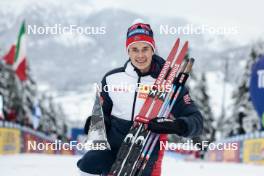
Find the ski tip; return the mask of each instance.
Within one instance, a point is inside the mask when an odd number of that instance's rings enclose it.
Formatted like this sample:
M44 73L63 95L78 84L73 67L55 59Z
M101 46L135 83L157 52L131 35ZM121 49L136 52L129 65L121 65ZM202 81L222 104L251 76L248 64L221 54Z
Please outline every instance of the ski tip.
M187 40L182 47L182 51L187 52L188 52L189 44Z
M190 59L189 60L189 61L186 67L185 73L189 73L188 74L191 72L193 64L194 64L194 59L192 58Z
M195 59L194 58L190 58L190 62L193 64L195 61Z
M182 65L181 64L181 69L179 73L184 72L184 70L185 70L187 65L189 62L189 58L185 58L187 59L184 59L184 61Z
M178 48L180 44L180 38L179 38L175 41L174 46L174 48L177 48L176 50L176 52Z
M185 68L189 62L190 59L189 58L185 58L184 60L183 67Z
M189 43L187 40L184 44L184 47L188 47Z

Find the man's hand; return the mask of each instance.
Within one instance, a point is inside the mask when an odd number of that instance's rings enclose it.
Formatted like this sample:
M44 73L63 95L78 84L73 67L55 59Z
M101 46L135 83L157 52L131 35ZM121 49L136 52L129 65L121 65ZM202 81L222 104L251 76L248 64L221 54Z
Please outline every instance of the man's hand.
M187 130L188 127L187 126L186 122L182 119L178 119L174 120L163 117L156 117L149 121L148 125L148 129L153 132L155 133L164 134L176 134L180 135L184 134Z

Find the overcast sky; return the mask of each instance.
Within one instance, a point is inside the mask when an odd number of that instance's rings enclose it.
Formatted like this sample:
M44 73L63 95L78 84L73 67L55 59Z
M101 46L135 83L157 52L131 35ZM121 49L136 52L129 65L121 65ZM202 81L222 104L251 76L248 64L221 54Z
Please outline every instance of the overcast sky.
M115 7L125 9L134 12L146 15L150 17L160 16L169 17L182 17L186 19L192 23L196 23L214 26L223 26L230 27L234 26L238 28L239 35L236 37L244 40L252 41L264 35L264 23L263 16L264 2L260 0L223 0L219 1L213 0L165 0L160 1L148 0L109 0L103 1L93 0L93 2L96 6L100 8L105 7Z
M93 8L98 10L100 9L112 7L119 8L141 14L146 16L155 18L155 16L170 17L179 17L187 19L191 23L205 25L224 27L237 27L239 35L233 36L235 40L251 42L263 36L264 36L264 20L260 17L263 17L264 2L260 0L223 0L219 1L213 0L161 0L163 1L153 0L55 0L45 0L45 2L52 3L62 3L68 6L70 10L72 6L79 6L81 11L84 11ZM15 6L14 12L21 10L26 5L30 5L34 3L44 3L44 1L24 0L0 0L0 5L3 9L3 4L13 4L11 8Z

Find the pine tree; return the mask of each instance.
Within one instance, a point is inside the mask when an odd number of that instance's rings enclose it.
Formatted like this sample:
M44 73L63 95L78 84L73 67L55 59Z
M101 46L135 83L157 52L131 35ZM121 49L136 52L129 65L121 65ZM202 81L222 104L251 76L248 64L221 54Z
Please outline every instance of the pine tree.
M200 140L213 141L215 138L215 127L213 127L214 119L212 111L210 105L210 98L208 94L207 82L206 78L205 73L201 73L203 74L196 76L192 75L192 76L195 81L195 86L191 89L196 90L191 92L191 96L197 105L203 116L203 122L204 126L203 133L197 140L197 138L193 139L193 140L198 142L200 137Z
M15 72L13 71L11 66L6 64L3 62L1 62L0 81L0 92L3 96L3 105L3 109L5 116L6 119L10 121L19 121L19 118L16 118L22 114L22 96L21 92L22 88L19 81L15 75Z
M237 88L233 94L234 103L232 116L227 119L224 123L223 134L223 136L230 136L247 133L249 132L253 132L259 129L260 128L259 121L256 111L255 111L250 98L249 87L249 83L251 75L251 69L253 65L257 62L260 55L264 53L264 45L263 43L259 43L254 46L253 46L249 59L248 59L246 64L245 71L239 84Z
M211 142L215 140L215 127L213 126L214 122L214 117L211 109L210 102L210 98L208 94L207 83L206 77L204 73L200 74L195 73L197 74L191 74L190 79L187 86L191 88L190 95L191 97L195 102L203 116L203 126L204 126L202 135L191 138L192 139L194 144L197 143L201 143L201 141L207 141ZM169 139L170 141L179 142L185 142L191 139L189 139L177 136L178 135L169 135Z
M40 124L38 130L50 135L51 134L58 136L60 136L60 139L66 139L67 125L65 121L66 116L63 111L62 107L54 102L53 97L50 96L40 95L37 89L37 85L32 76L30 69L28 64L27 69L27 80L21 81L17 78L16 74L11 65L8 65L1 61L0 64L0 93L3 97L3 109L6 120L16 122L24 126L27 126L33 128L33 112L36 101L39 101L40 107L42 112L42 116L40 119Z

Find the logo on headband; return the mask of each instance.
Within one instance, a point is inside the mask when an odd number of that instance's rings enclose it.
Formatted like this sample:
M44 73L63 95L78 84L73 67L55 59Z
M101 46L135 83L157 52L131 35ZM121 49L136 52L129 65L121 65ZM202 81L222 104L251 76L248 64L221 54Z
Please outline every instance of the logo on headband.
M134 39L134 41L141 40L141 37L139 36L135 36Z
M149 35L150 34L149 31L142 29L137 29L135 30L134 30L130 32L129 31L128 37L132 37L130 36L137 34L142 34Z

